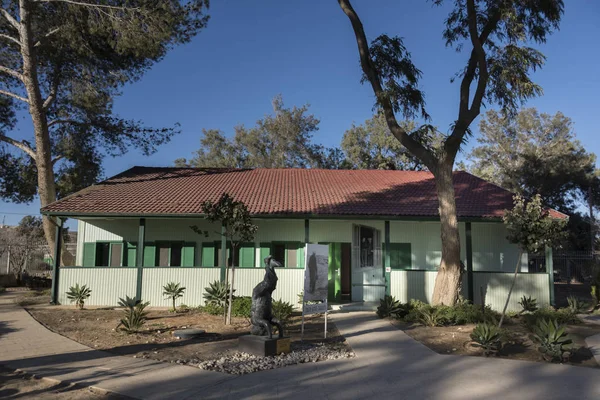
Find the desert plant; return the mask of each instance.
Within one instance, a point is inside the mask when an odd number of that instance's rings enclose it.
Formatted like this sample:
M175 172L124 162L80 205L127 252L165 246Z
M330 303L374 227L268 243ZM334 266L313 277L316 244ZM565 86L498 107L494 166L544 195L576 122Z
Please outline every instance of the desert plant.
M522 315L523 321L525 325L529 330L533 332L535 327L540 320L547 319L556 320L560 324L580 324L582 323L581 319L571 312L569 308L565 308L557 310L551 307L547 307L536 310L534 313Z
M441 309L436 307L429 306L423 307L418 310L418 321L424 325L431 327L441 326L445 324L444 318L443 318Z
M272 308L273 316L280 321L283 326L287 326L289 324L291 317L293 313L293 306L290 302L285 302L280 299L272 303Z
M531 340L538 344L538 351L542 353L543 357L548 361L562 361L568 358L565 354L570 353L572 350L571 346L567 346L573 343L572 342L565 330L565 326L560 324L556 320L550 319L540 319L534 327L533 333L530 337Z
M376 313L380 318L384 318L391 317L400 318L407 314L407 309L403 306L401 302L397 300L392 296L387 295L382 299L380 299L380 304L377 309Z
M205 300L206 304L214 304L225 307L228 301L228 297L230 285L223 281L217 280L209 284L209 287L206 287L203 296ZM235 292L235 290L232 291Z
M75 302L76 306L80 309L83 309L85 301L91 296L91 289L84 285L80 287L78 283L74 286L71 286L66 293L67 297L71 303Z
M538 309L537 305L537 301L536 299L531 297L532 296L526 297L524 294L519 302L520 306L521 305L522 309L521 313L530 312L534 312Z
M586 312L589 306L587 303L583 302L578 298L572 295L567 298L568 305L568 309L571 313L576 314L580 314Z
M215 303L207 303L203 306L199 307L199 311L212 315L223 315L225 311L225 307L223 305L219 305Z
M474 346L483 348L485 357L498 351L502 346L500 329L494 324L490 323L480 323L475 327L470 335L471 339L475 342Z
M147 313L144 309L151 303L147 302L144 303L140 300L126 296L126 299L120 298L118 303L120 307L124 307L125 316L121 319L117 329L122 325L122 329L129 333L137 332L145 323L147 319Z
M163 286L163 295L172 300L173 305L172 309L174 313L176 310L176 299L182 297L186 289L185 287L181 287L179 283L171 282Z
M232 316L238 317L242 317L251 318L251 313L252 297L235 297L232 302Z

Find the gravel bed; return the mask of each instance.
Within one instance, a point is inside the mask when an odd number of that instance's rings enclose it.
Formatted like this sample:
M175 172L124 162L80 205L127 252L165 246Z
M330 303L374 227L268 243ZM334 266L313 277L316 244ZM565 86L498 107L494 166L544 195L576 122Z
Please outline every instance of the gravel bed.
M278 356L268 357L261 357L241 352L235 352L224 355L217 359L205 361L198 364L198 367L205 370L209 370L239 375L304 363L314 362L347 358L353 358L355 355L351 348L342 342L312 343L306 343L294 342L291 346L291 352L287 354L282 354Z

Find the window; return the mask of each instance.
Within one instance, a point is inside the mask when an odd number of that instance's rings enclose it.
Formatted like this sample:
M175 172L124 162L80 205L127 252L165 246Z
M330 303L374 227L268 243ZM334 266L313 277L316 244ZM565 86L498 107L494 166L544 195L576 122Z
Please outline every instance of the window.
M269 250L269 254L277 261L281 263L282 267L293 268L304 268L304 243L294 242L282 242L279 243L261 244L261 258L265 258L267 245Z
M411 243L390 243L389 256L390 254L390 265L392 269L412 269L412 260Z
M358 227L358 245L360 265L361 268L381 267L381 246L380 231L371 227L363 226Z
M123 248L123 243L98 242L96 243L88 243L84 244L84 266L92 266L117 267L122 266Z
M97 243L96 246L96 251L95 266L108 266L109 264L110 243Z
M172 267L187 266L193 266L194 262L194 243L189 243L185 244L182 242L158 242L156 245L156 263L155 265L164 267L168 266Z

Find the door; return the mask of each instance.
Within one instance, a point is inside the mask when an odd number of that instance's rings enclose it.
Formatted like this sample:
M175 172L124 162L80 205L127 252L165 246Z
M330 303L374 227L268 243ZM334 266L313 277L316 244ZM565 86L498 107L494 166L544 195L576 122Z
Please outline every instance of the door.
M351 300L351 263L352 243L342 243L341 252L341 300Z
M359 225L353 225L352 262L352 301L376 302L385 295L385 281L383 272L381 236L381 231L372 227Z

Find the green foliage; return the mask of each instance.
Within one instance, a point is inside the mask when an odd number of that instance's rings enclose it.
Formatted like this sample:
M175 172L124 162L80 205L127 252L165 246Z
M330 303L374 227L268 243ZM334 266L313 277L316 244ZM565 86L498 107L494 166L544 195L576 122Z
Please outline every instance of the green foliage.
M471 339L476 343L475 346L480 347L484 349L484 354L487 356L498 351L502 347L501 335L501 331L495 324L487 323L480 323L475 327L470 335Z
M512 210L507 210L503 218L508 234L507 239L512 243L516 244L524 251L533 254L543 252L546 246L551 247L557 247L565 237L564 229L566 225L566 220L560 220L554 219L549 216L549 211L545 208L539 195L535 195L530 201L519 195L514 195L514 206Z
M528 312L534 312L538 310L537 301L535 298L531 298L531 296L527 297L524 294L519 302L519 303L522 307L522 309L521 313Z
M240 317L251 318L251 312L252 298L244 296L245 297L235 297L232 302L232 308L231 312L232 316L236 317Z
M440 308L431 306L421 307L423 308L418 309L418 315L419 313L418 321L424 325L431 327L442 326L446 324L446 320L442 314L444 314Z
M124 86L138 80L173 47L190 41L207 23L208 0L176 1L161 1L132 0L125 2L48 1L41 4L28 1L27 21L23 20L17 3L11 2L3 4L3 9L17 21L18 29L10 25L7 18L2 18L1 31L19 40L19 31L25 32L35 46L34 56L24 51L25 47L11 41L4 45L0 54L0 65L21 72L25 63L33 65L37 92L42 101L31 105L32 114L40 112L49 123L45 132L35 132L49 147L52 158L58 157L55 166L56 182L46 182L55 185L58 198L96 182L102 172L101 164L104 156L121 154L131 147L139 148L144 155L154 152L157 146L168 141L178 128L150 128L135 120L124 119L114 112L114 104ZM0 137L0 169L4 172L0 176L0 197L22 202L32 201L36 193L38 164L27 154L12 155L14 151L7 148L12 141ZM15 121L14 114L22 108L29 109L25 101L4 96L1 108L9 111L0 113L0 125L6 129L14 127ZM26 91L23 80L3 71L0 75L0 84L5 91L23 95ZM31 137L20 138L24 144L35 143L33 131ZM42 151L38 142L33 151Z
M220 316L224 315L225 311L224 305L220 305L216 303L206 303L203 307L199 307L201 311L211 315L220 315Z
M213 304L224 307L228 302L228 296L230 288L229 284L223 281L217 280L212 283L209 283L209 287L206 287L203 296L206 304ZM235 293L235 289L233 292Z
M401 319L407 322L416 322L421 323L427 326L444 326L459 325L497 321L499 314L486 305L483 312L480 306L468 303L469 302L458 303L454 306L432 306L417 300L411 300L408 305L404 306L407 311L405 315Z
M0 286L0 293L3 293L7 290L5 288Z
M300 107L286 108L283 103L282 97L278 95L273 100L273 114L258 120L255 127L249 128L238 126L234 128L235 132L233 139L229 139L219 130L204 130L200 148L191 160L180 159L174 162L179 166L212 167L259 168L295 168L322 167L325 153L322 147L312 143L312 134L318 130L319 120L312 114L307 115L308 105Z
M125 316L121 319L117 329L122 325L122 329L128 333L138 332L145 323L147 319L147 313L144 309L151 303L147 302L144 303L140 300L126 296L126 299L120 298L118 304L118 305L125 308L124 310Z
M272 302L272 308L273 316L279 320L284 327L288 325L291 319L292 314L294 309L292 304L288 302L285 302L280 299Z
M91 289L84 285L80 287L78 283L74 286L71 286L66 293L67 297L71 303L75 302L76 305L79 309L83 309L85 301L91 296Z
M552 319L539 319L533 329L533 334L530 336L531 340L538 344L538 351L542 353L543 357L548 361L563 361L568 357L564 354L572 352L572 346L567 346L573 343L572 342L565 330L565 326Z
M525 314L522 316L524 324L529 330L533 330L534 326L536 326L540 320L554 320L561 324L580 324L583 322L574 314L573 314L569 308L565 308L557 310L551 307L541 308L530 314Z
M567 298L569 311L573 314L581 314L586 312L589 308L589 304L580 300L580 299L572 295Z
M186 288L180 286L180 283L170 282L163 286L163 295L168 298L172 299L173 305L172 310L176 312L176 299L182 297L183 297Z
M408 314L409 308L408 304L404 305L399 301L392 296L387 295L382 299L380 299L380 304L377 309L376 314L381 318L393 317L396 318L401 318Z

